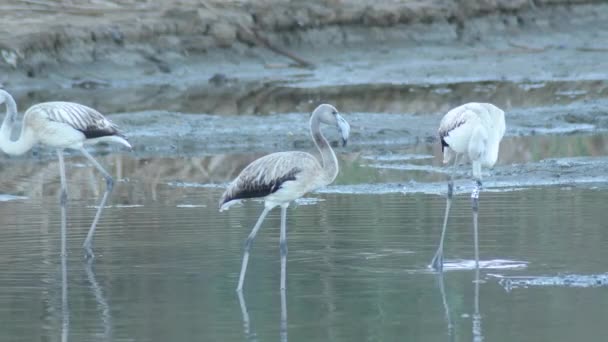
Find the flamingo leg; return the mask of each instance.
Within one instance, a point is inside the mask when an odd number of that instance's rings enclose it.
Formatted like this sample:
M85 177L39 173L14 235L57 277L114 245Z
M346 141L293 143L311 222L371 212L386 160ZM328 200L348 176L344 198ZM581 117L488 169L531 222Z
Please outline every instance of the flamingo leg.
M65 255L61 255L61 264L62 286L62 294L61 296L62 302L61 306L62 316L61 342L67 342L68 340L70 321L70 316L68 302L68 293L67 270L67 255L63 254Z
M474 293L474 311L472 323L473 342L479 342L483 341L482 329L481 322L481 317L479 309L479 287L480 282L479 277L480 271L478 266L477 266L475 270ZM478 265L478 262L476 259L476 264Z
M57 153L59 161L61 188L60 198L61 214L61 264L62 290L61 294L62 304L61 303L62 318L61 341L66 342L68 341L70 317L69 313L68 300L67 264L66 240L67 228L67 216L66 212L67 198L67 185L65 167L63 155L63 150L58 149Z
M478 232L478 221L479 199L479 194L481 190L482 184L480 180L476 180L475 187L471 195L472 206L473 218L474 242L475 264L476 268L479 268L479 255Z
M280 331L280 338L281 342L287 342L288 340L287 323L287 312L286 291L282 288L280 292L281 298L281 310Z
M241 311L243 323L243 327L245 336L245 338L248 342L250 340L250 336L252 336L250 328L250 320L247 308L245 299L243 295L242 291L238 291L237 294Z
M67 200L68 197L67 192L67 186L65 166L63 155L63 150L57 150L58 159L59 161L60 174L61 188L60 197L61 219L61 256L63 257L67 256L66 246L67 224L67 216L66 212Z
M438 276L438 280L440 292L442 299L444 311L446 317L447 329L448 336L450 337L449 341L453 341L454 328L451 317L449 304L448 303L445 288L444 276L443 272L439 272L437 276Z
M249 252L254 239L261 226L261 225L265 218L268 213L271 209L265 207L265 208L258 219L254 227L246 240L245 244L241 270L240 273L238 285L236 291L242 291L243 284L245 275L247 268L249 256Z
M281 267L280 290L286 290L286 262L288 250L287 246L286 235L286 222L287 208L289 204L288 203L281 206L281 217L280 240L280 249Z
M109 195L113 189L114 181L110 174L101 166L85 148L81 148L80 150L87 159L96 167L98 171L102 174L106 181L106 189L101 200L97 211L93 221L83 245L85 252L86 256L91 258L95 257L92 251L92 241L96 228L98 222L100 218L107 201Z
M453 193L453 181L455 170L457 166L458 160L458 154L456 154L451 174L450 174L448 182L448 187L446 201L446 206L441 236L438 248L431 262L431 266L434 270L442 272L443 270L443 249L444 241L447 229L447 225L452 201Z
M104 335L106 340L110 341L112 332L112 321L110 311L110 307L103 293L102 289L96 279L95 272L94 274L92 259L86 261L85 267L85 271L92 290L97 303L98 308L101 310L102 319L102 323L104 327Z

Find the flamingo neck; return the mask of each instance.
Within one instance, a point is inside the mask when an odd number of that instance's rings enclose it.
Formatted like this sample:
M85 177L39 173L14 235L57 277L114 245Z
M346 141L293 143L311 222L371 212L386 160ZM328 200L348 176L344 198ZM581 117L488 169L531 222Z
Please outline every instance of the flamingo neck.
M320 129L320 119L315 115L313 115L310 120L310 129L313 140L315 144L321 155L322 165L327 183L328 184L334 181L337 176L339 169L337 158L334 152L329 143L322 133Z
M12 155L20 155L31 149L36 142L33 132L24 124L22 127L21 133L18 140L14 141L11 138L14 122L16 121L17 113L17 107L15 102L11 95L3 91L0 92L0 96L3 96L6 107L6 114L1 126L0 127L0 149L5 153Z
M496 163L498 156L500 140L494 139L490 139L485 157L485 164L490 167L494 165Z
M4 133L0 134L0 149L5 153L11 155L21 155L25 153L31 149L35 145L37 141L34 134L29 128L24 125L22 128L21 133L17 141L12 141L10 138L10 131L8 136L4 136Z
M7 136L10 141L10 137L12 132L13 125L16 120L17 114L17 108L16 104L14 100L10 94L4 91L0 90L0 97L6 105L6 114L4 119L0 128L0 133L3 139Z

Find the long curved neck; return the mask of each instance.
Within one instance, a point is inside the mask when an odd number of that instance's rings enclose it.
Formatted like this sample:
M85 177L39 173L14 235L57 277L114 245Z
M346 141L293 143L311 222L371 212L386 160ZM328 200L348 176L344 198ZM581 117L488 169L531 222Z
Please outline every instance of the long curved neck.
M333 150L326 139L321 132L320 127L320 122L319 118L315 115L313 115L310 120L310 129L313 140L319 151L321 155L322 161L322 165L328 184L334 181L337 175L339 170L338 161L336 156Z
M0 149L5 153L13 155L20 155L31 149L36 142L33 132L24 124L22 127L21 133L18 140L12 142L11 138L14 122L16 121L17 113L17 107L15 101L8 93L1 91L0 96L4 96L4 102L6 105L6 114L1 126L0 127Z
M6 136L10 141L10 137L12 132L13 125L16 119L17 113L17 107L15 102L11 95L6 92L0 90L0 98L2 98L6 106L6 114L4 119L0 128L0 133L3 140Z

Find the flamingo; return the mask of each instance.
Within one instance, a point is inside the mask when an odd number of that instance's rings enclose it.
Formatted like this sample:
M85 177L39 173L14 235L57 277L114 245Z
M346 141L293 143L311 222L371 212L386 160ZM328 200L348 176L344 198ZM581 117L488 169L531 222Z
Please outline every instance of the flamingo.
M304 152L296 151L272 153L256 160L251 163L232 181L219 200L220 211L225 210L238 201L249 198L263 198L265 207L245 242L244 252L237 290L242 291L251 245L267 214L276 206L281 206L280 248L281 268L280 290L285 290L287 249L286 238L286 211L290 203L309 192L332 183L340 171L336 155L319 128L321 123L338 127L341 134L343 147L349 138L350 127L348 123L338 112L334 106L327 104L321 104L312 113L310 120L310 132L313 140L321 156L321 162L311 154Z
M472 165L472 175L475 182L475 187L471 194L473 219L475 257L475 265L479 266L478 235L478 219L479 195L482 185L481 167L492 167L497 161L500 143L504 135L506 126L505 124L504 111L492 104L486 103L467 103L451 110L442 118L438 132L444 157L442 162L447 165L454 157L454 165L448 181L447 199L442 231L438 248L431 262L431 267L438 271L443 271L443 247L447 224L453 193L453 173L461 155L467 156Z
M61 235L61 255L66 256L66 239L65 208L67 201L67 186L63 153L64 149L73 149L78 150L93 164L106 180L106 189L83 245L87 257L94 257L92 250L92 241L95 230L109 195L112 190L114 182L111 176L93 157L84 147L88 145L103 142L120 144L130 149L131 145L115 125L96 110L80 104L69 102L49 102L41 103L31 106L24 114L20 137L13 142L11 135L17 115L17 106L12 96L0 88L0 104L6 103L6 114L0 129L0 149L5 153L11 155L20 155L25 153L38 143L56 149L59 162L61 189L60 199L62 220Z

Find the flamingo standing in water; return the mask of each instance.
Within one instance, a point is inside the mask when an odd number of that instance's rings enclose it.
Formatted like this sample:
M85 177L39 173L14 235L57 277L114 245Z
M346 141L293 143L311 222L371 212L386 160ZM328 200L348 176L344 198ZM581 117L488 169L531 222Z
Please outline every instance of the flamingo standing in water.
M280 251L281 263L280 289L285 290L287 249L286 238L286 211L291 201L299 198L308 192L327 185L334 181L339 171L337 157L320 130L321 123L338 127L341 134L343 147L349 138L350 127L346 120L340 115L334 106L327 104L321 104L313 112L310 118L310 130L313 140L321 155L321 163L312 155L308 153L297 151L275 153L259 158L247 166L228 187L223 194L219 202L221 211L225 210L230 206L240 200L250 198L264 198L264 209L257 221L246 241L237 290L241 292L248 263L250 247L268 212L277 206L281 206Z
M472 173L475 183L475 187L471 195L472 203L474 234L475 262L477 267L479 266L478 237L478 218L479 196L482 185L481 167L491 167L496 163L500 144L505 132L505 124L504 111L492 104L486 103L467 103L451 110L442 118L438 132L444 156L443 163L449 163L453 156L455 169L460 155L466 155L472 165ZM431 262L431 267L439 272L443 270L443 246L453 191L453 169L448 182L446 207L441 236L437 251Z
M0 128L0 150L10 155L20 155L30 150L35 144L39 143L56 149L59 162L61 186L61 193L60 200L62 212L61 243L61 254L65 256L66 252L65 208L67 200L67 187L63 154L64 149L72 149L79 150L98 170L104 177L106 181L106 189L84 243L83 247L88 257L93 257L92 248L92 240L96 227L114 183L111 176L93 157L84 146L103 142L118 143L130 149L133 148L130 144L113 123L97 111L84 105L70 102L47 102L34 105L25 112L22 124L21 133L18 139L14 141L10 138L17 115L17 107L15 101L9 93L0 88L0 104L6 103L6 115Z

